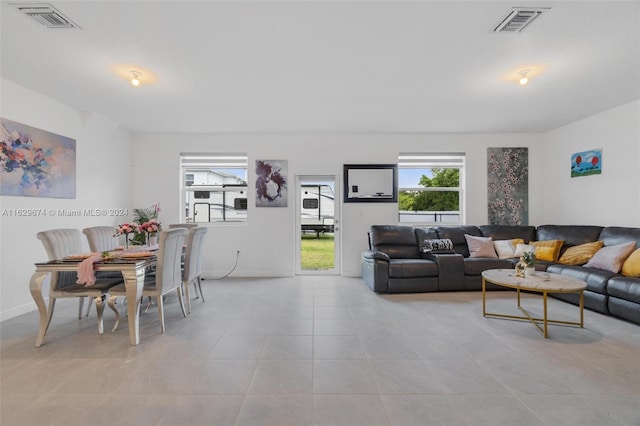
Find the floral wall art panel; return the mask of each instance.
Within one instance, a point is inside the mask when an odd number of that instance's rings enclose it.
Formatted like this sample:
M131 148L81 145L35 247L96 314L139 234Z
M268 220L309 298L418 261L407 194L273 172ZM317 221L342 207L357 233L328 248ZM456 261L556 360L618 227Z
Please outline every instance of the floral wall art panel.
M26 196L76 199L76 140L9 120L0 117L0 195Z
M256 207L287 207L288 191L288 179L287 160L256 160Z
M576 153L571 156L571 177L577 177L600 174L602 173L602 149L594 149Z
M488 223L494 225L528 225L528 148L487 148L488 166Z

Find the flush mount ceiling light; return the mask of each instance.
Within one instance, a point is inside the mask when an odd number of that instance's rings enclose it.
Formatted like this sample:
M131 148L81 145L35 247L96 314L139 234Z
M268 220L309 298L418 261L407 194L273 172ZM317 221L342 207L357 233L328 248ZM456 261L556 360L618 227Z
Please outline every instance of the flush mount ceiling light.
M527 84L529 80L528 75L531 71L532 70L527 69L519 72L520 77L519 82L519 84L523 86Z
M131 80L130 81L132 86L137 87L140 85L140 78L142 75L142 73L138 71L132 70L130 72L131 76Z

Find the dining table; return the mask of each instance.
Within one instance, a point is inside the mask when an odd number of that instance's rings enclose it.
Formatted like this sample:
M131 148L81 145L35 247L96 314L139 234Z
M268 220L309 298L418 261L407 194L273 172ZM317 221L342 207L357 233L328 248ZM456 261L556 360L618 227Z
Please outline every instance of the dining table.
M140 340L139 331L139 314L146 271L155 267L157 262L157 256L145 257L130 257L124 258L116 257L94 263L94 271L118 271L122 273L126 289L128 323L130 344L134 346L139 344ZM48 326L48 312L42 292L42 286L46 276L51 273L58 272L77 272L80 260L61 259L35 263L35 271L30 280L30 291L39 311L40 321L39 330L35 345L37 348L42 345Z

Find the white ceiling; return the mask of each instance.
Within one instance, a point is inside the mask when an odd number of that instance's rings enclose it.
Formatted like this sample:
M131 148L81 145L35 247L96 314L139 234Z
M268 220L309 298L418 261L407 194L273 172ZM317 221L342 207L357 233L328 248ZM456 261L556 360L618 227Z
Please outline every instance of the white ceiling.
M95 112L110 118L135 133L270 132L543 132L640 98L640 1L322 1L53 1L49 2L83 29L46 29L18 12L7 0L1 0L1 76L85 112ZM520 34L491 34L492 28L516 6L552 8ZM134 89L125 78L130 68L143 72L142 86ZM519 69L533 69L530 84L522 88L517 83Z

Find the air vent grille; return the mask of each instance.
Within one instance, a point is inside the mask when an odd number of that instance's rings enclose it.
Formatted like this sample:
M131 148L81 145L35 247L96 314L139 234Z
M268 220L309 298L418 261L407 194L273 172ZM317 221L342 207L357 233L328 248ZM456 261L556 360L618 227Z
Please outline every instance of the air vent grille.
M29 17L41 25L45 26L47 28L80 28L80 27L49 4L11 4L21 12Z
M528 8L526 9L516 9L509 13L492 31L496 33L520 33L530 24L548 9L532 8Z

